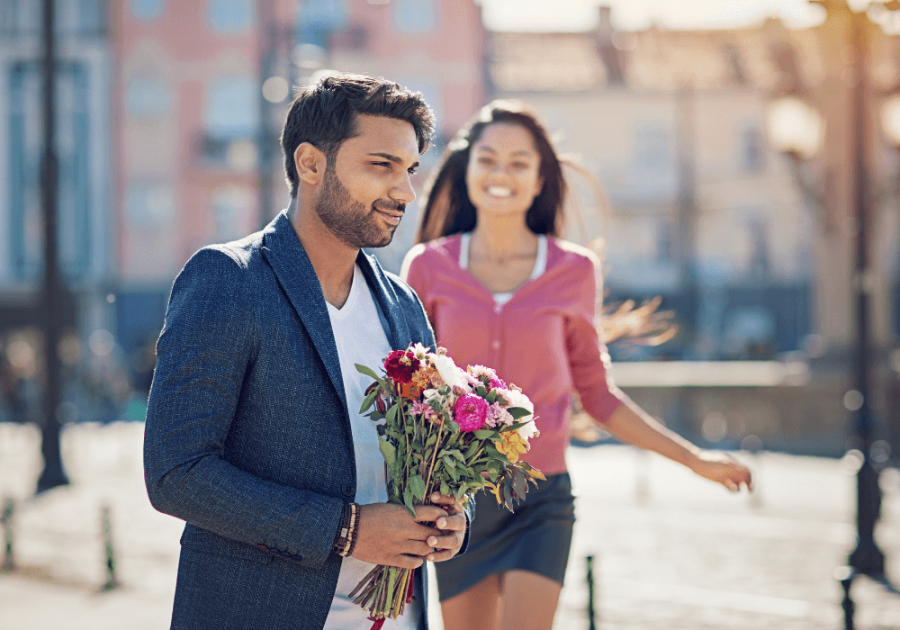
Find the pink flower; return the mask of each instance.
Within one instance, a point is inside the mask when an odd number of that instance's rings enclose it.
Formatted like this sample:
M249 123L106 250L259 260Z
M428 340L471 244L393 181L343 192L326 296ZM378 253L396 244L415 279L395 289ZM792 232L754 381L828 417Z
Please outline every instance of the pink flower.
M478 381L478 384L485 386L488 390L492 390L496 388L507 388L506 382L501 379L492 368L480 365L469 365L467 368L467 373Z
M499 424L503 424L509 426L514 423L514 419L499 402L496 402L488 408L485 421L485 425L491 428L495 428Z
M458 399L454 409L455 413L455 419L462 432L471 432L480 429L484 426L488 409L488 405L481 397L471 394L465 394Z
M433 421L437 419L437 416L431 406L427 402L414 401L411 407L410 414L416 416L422 416L425 420Z

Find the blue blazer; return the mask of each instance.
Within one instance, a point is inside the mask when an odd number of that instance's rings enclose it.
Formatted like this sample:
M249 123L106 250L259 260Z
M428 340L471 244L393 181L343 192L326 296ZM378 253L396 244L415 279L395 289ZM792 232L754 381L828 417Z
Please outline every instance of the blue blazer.
M331 550L345 503L355 500L357 476L351 430L337 350L321 285L285 211L262 231L235 242L204 248L192 257L175 280L157 350L158 361L149 398L144 445L145 481L152 505L160 511L185 520L171 628L192 630L322 628L335 592L342 559ZM391 346L397 350L417 341L432 347L435 339L420 301L405 283L383 270L374 258L361 251L357 260L374 295ZM421 594L423 613L427 608L426 581L417 569L417 592Z

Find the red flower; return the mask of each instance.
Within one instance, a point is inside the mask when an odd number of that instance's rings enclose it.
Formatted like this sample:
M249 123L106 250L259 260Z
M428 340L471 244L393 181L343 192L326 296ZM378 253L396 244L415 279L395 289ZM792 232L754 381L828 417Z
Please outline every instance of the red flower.
M420 363L414 354L400 350L395 350L389 354L384 363L384 367L388 377L398 384L407 383L411 382L413 374L418 370Z

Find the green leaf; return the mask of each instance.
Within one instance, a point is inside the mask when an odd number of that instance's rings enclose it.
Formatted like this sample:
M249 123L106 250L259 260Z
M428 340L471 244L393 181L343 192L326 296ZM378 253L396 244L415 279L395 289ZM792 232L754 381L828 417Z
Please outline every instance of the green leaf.
M456 461L452 457L446 456L441 456L441 460L447 468L454 469L456 468Z
M475 437L480 440L486 439L490 439L497 436L497 431L490 429L481 429L474 431Z
M491 391L484 397L487 403L490 405L494 404L496 402L497 396L496 392L492 391Z
M404 489L403 496L403 501L407 511L414 520L416 515L412 499L412 495L409 486Z
M379 448L389 468L393 468L396 458L396 450L393 444L388 441L383 439L379 439Z
M471 444L466 451L465 455L464 460L467 461L473 456L474 456L480 446L480 443L476 441Z
M374 401L380 390L376 388L366 396L362 403L359 413L362 414L370 407L373 405Z
M415 498L420 500L424 498L425 494L425 483L421 476L417 475L413 475L409 480L409 488Z
M477 386L475 389L475 393L479 396L483 398L485 398L486 397L488 393L486 388L482 385L483 386Z
M434 445L437 440L437 435L436 433L432 433L427 439L425 444L426 448L430 447L430 446Z
M449 496L450 494L450 489L446 481L442 481L440 485L440 491L442 495Z
M386 416L386 420L388 424L392 424L395 422L399 407L400 406L396 404L391 406L387 412Z
M368 376L372 378L381 385L384 389L389 390L390 388L386 386L384 379L380 377L370 368L366 366L358 364L355 364L357 371Z
M532 414L533 413L524 408L518 407L510 407L505 410L510 413L514 419L518 419Z

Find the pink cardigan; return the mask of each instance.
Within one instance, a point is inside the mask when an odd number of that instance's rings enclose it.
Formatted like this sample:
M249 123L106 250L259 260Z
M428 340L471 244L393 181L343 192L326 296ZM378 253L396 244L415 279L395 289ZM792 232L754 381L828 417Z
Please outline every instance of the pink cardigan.
M460 237L456 235L417 246L408 255L404 265L405 279L419 295L435 330L437 341L460 366L479 364L494 368L503 379L520 387L535 405L536 423L541 435L534 440L525 460L546 474L566 472L565 450L569 440L568 422L574 389L579 393L583 407L596 420L604 422L627 397L614 386L609 375L609 356L595 329L598 260L588 249L549 237L545 273L521 286L504 306L496 304L491 293L467 271L460 267Z

